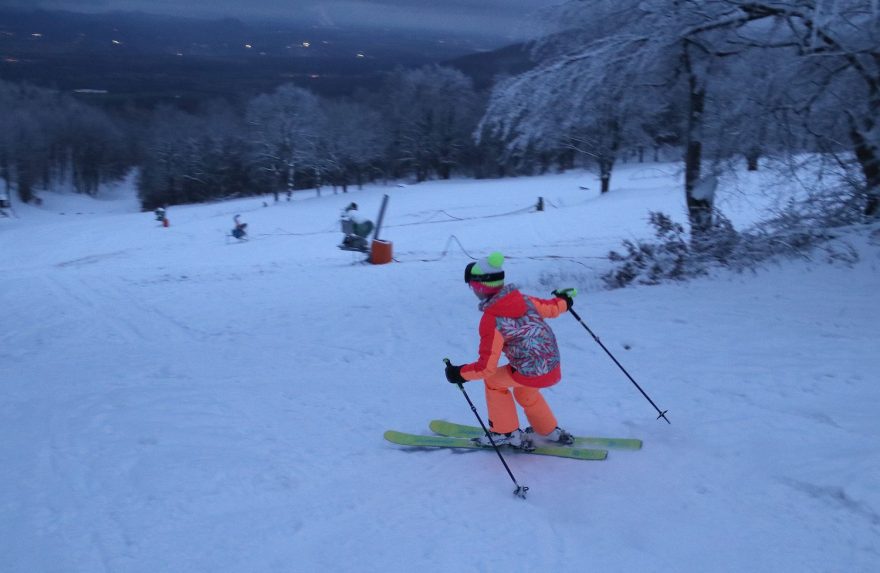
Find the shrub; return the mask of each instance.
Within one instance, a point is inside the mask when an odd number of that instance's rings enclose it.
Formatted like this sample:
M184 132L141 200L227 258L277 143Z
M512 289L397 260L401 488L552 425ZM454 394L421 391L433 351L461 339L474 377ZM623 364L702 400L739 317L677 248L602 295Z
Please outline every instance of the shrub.
M775 258L809 257L811 253L821 252L826 262L833 263L854 264L859 258L857 251L845 241L837 241L843 230L858 222L861 215L855 210L843 208L840 201L819 202L812 199L802 202L793 202L774 217L742 232L738 232L727 218L715 211L712 231L698 238L688 239L682 226L663 213L651 211L648 221L654 229L654 241L628 240L623 241L624 252L611 251L607 258L617 266L601 277L607 288L621 288L633 283L651 285L666 281L680 281L707 274L713 268L725 268L737 271L752 270L762 263Z

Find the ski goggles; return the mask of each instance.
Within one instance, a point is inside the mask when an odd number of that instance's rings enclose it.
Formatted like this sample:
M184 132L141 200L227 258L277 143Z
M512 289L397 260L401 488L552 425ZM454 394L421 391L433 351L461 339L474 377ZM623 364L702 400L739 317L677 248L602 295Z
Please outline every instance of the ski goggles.
M487 273L472 275L471 272L476 263L477 262L471 262L466 267L464 273L464 283L479 282L491 282L504 280L505 275L504 271L502 271L491 273Z

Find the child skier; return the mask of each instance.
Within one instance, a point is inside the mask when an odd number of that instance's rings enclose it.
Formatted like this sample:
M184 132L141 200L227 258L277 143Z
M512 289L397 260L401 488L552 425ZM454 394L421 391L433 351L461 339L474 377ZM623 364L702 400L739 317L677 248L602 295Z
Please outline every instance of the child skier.
M524 295L512 284L504 285L503 254L494 251L487 257L465 268L465 281L480 300L479 308L483 313L479 326L480 341L478 360L459 366L447 364L446 377L451 384L480 379L484 380L490 432L496 445L506 445L527 450L534 449L532 434L536 432L547 440L566 445L572 444L574 439L571 434L558 427L556 418L539 390L554 385L561 379L560 356L554 333L543 319L556 317L571 308L576 289L566 289L553 292L555 298L545 299ZM520 430L514 398L522 407L531 426L524 431ZM482 445L491 445L486 435L473 439ZM508 364L498 367L501 352L508 358Z

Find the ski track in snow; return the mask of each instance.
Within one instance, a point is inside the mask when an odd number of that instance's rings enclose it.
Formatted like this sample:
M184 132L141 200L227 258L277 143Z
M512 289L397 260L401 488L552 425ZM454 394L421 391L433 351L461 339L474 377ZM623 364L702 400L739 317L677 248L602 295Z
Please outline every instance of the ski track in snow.
M168 230L152 224L150 213L109 212L73 218L22 207L21 220L0 222L0 237L11 253L0 264L5 326L0 332L0 416L5 438L0 444L0 569L12 572L301 571L816 571L869 573L880 569L880 504L876 369L878 265L877 248L860 245L864 259L850 268L794 261L743 275L721 274L689 283L603 292L597 276L606 263L593 259L646 232L647 210L681 213L676 171L668 166L630 167L616 175L620 189L603 196L577 188L593 176L576 174L486 182L438 182L401 189L380 188L318 198L306 195L263 209L258 198L215 205L173 207ZM576 433L641 438L643 451L612 451L603 463L510 454L506 458L519 483L531 487L528 500L518 500L497 456L483 451L408 450L382 440L385 428L426 434L432 417L475 423L461 392L443 380L443 356L458 364L476 358L477 304L460 280L467 257L454 243L440 256L451 234L474 256L502 247L509 280L542 297L556 286L578 286L578 312L673 422L665 425L578 323L565 315L552 322L563 353L563 383L544 392L563 425ZM382 266L362 265L362 256L336 250L340 235L325 232L352 198L369 215L385 193L391 194L386 232L401 262ZM242 213L254 235L244 244L223 239L235 213ZM764 198L723 197L739 218L747 219ZM538 195L548 199L548 211L497 216L532 204ZM483 388L477 383L464 386L484 417ZM412 226L442 210L462 219Z

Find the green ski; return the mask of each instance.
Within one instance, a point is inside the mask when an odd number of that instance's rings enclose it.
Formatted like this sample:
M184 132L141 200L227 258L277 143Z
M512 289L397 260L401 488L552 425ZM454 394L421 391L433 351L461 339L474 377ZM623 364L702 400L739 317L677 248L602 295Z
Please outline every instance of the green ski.
M636 450L642 448L642 441L638 439L624 438L582 437L575 437L574 448L593 447ZM442 436L461 438L472 438L482 436L484 431L478 426L463 425L440 420L432 420L429 429ZM537 446L540 442L540 438L534 439Z
M492 450L492 446L481 446L464 437L429 436L410 434L389 430L384 433L384 439L396 444L413 447L462 448L473 449ZM540 445L532 451L528 452L514 448L505 448L505 452L510 452L526 454L535 454L586 460L604 460L607 455L607 450L551 445Z

